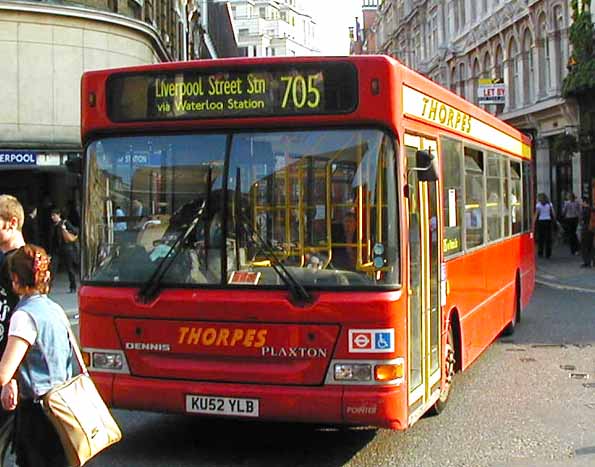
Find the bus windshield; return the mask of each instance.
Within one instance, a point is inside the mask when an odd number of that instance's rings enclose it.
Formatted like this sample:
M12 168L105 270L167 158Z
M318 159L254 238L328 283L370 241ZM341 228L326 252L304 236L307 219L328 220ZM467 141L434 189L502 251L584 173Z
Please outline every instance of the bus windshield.
M83 255L83 278L88 283L141 285L154 276L156 268L163 268L159 275L162 286L287 286L276 265L280 264L293 281L311 288L397 285L399 281L398 232L396 190L395 142L392 136L380 129L357 129L253 132L223 132L211 134L187 134L113 137L96 140L88 146L86 156L87 187L84 215Z

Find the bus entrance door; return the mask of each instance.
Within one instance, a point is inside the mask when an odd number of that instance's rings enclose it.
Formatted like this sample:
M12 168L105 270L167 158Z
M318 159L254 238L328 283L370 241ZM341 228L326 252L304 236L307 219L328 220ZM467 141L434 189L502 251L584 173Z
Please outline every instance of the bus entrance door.
M404 139L408 169L409 256L408 367L408 385L409 425L415 422L436 399L440 391L441 368L440 361L440 279L439 230L438 189L437 182L421 181L416 164L416 150L429 150L437 156L437 141L406 134Z

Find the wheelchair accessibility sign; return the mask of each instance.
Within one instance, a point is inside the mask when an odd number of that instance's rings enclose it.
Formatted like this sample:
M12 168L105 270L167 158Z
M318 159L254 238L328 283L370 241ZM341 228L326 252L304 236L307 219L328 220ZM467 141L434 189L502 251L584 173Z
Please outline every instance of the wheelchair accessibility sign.
M389 353L394 352L394 329L349 329L349 352L356 353Z

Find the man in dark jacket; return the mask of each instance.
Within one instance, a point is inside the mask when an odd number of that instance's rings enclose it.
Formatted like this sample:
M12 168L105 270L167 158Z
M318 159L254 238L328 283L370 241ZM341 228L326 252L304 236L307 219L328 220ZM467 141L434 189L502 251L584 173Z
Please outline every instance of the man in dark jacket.
M75 242L68 241L66 232L78 237L79 230L67 220L62 218L61 212L58 208L53 208L50 215L52 222L49 234L49 253L51 257L51 273L53 281L58 271L60 263L64 264L68 274L70 285L70 293L76 292L76 284L75 265L77 252Z
M41 245L40 241L39 228L37 216L37 209L34 205L27 208L24 221L22 232L26 243L31 243L37 245Z

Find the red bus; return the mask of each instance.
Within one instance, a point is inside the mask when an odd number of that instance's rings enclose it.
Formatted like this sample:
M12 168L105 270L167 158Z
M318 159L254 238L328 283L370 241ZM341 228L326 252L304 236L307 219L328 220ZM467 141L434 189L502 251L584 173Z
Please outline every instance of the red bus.
M531 223L531 144L526 135L386 56L227 59L163 64L85 73L82 82L82 136L85 148L84 217L82 236L82 286L80 290L80 339L92 376L109 405L121 408L266 420L365 425L404 430L428 410L440 411L446 402L455 372L468 366L501 332L513 330L533 291L535 270Z

